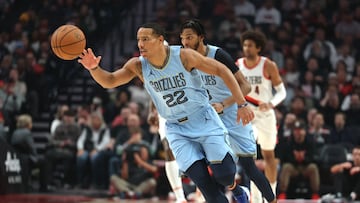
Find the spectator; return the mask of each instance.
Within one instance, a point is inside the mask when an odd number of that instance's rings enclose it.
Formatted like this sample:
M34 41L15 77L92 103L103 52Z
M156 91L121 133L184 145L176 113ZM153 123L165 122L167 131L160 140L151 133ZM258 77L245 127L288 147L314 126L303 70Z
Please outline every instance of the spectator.
M234 7L235 16L240 17L242 17L246 19L250 22L253 23L256 12L256 9L254 5L251 1L245 0L237 0Z
M312 194L312 199L319 199L319 195L318 195L320 183L319 171L317 166L314 162L314 149L313 142L307 134L305 123L301 120L297 120L294 124L293 134L288 146L283 154L283 157L281 158L282 164L281 170L279 178L279 187L280 193L277 199L286 199L286 193L290 182L292 178L300 176L310 181L310 185Z
M32 127L32 117L26 114L21 114L17 119L16 125L16 129L13 133L11 137L10 143L18 154L20 158L28 170L29 171L25 171L25 180L21 181L25 184L29 184L31 182L29 182L32 170L36 168L40 167L40 162L37 151L35 147L34 139L33 139L31 131Z
M142 141L141 130L138 128L134 128L131 133L130 138L133 142L125 147L122 156L122 164L120 173L116 175L111 175L111 183L117 192L119 192L124 198L126 194L129 197L133 197L135 194L137 198L138 197L149 195L151 196L155 194L156 181L153 176L157 171L157 167L155 165L151 164L151 160L149 155L148 144Z
M126 125L126 121L128 116L132 113L130 108L127 106L125 106L121 109L120 114L119 114L114 118L111 124L111 129L114 130L120 129Z
M321 86L326 82L327 75L326 66L325 68L321 66L318 59L314 57L310 57L307 62L306 66L306 70L307 70L313 73L314 77L314 82L317 84Z
M300 86L301 90L301 96L303 96L305 100L307 108L308 109L315 106L318 106L317 102L321 99L321 96L322 94L320 86L315 82L315 80L313 72L309 71L306 71L304 75Z
M346 65L346 72L351 74L354 73L355 67L355 59L352 55L350 46L346 44L342 44L340 48L334 57L331 58L332 69L335 70L336 70L338 62L341 61L343 61Z
M56 128L61 124L64 113L65 112L69 110L69 106L67 105L60 105L59 107L58 105L57 112L54 119L51 123L50 128L50 134L53 135L54 135Z
M359 22L355 21L354 18L354 14L352 11L348 10L345 12L341 13L341 20L336 24L335 29L335 35L338 40L341 40L348 36L350 36L355 39L355 38L359 38L360 34L360 26Z
M314 117L308 132L311 137L312 141L314 144L316 149L315 151L315 155L318 156L322 147L326 144L330 143L330 131L328 127L326 127L326 123L325 123L323 114L321 113L316 113Z
M306 120L306 112L307 110L305 104L305 99L299 96L295 96L297 97L294 97L291 103L289 112L290 112L296 115L297 118L302 120Z
M285 149L288 145L291 139L291 137L293 130L294 124L297 119L295 114L291 113L287 113L285 116L285 117L280 124L278 130L278 142L276 146L276 155L277 157L281 157L281 155L284 151Z
M335 186L337 186L337 190L336 192L341 195L337 196L342 196L347 198L351 201L360 200L360 147L356 146L352 151L352 161L345 162L337 164L331 167L331 172L334 176L336 183L335 181Z
M360 94L352 94L350 100L350 105L349 109L345 112L347 117L352 118L348 120L348 122L349 126L358 127L360 124Z
M326 93L325 91L325 96L321 99L320 103L320 107L319 109L322 113L324 116L325 123L329 125L333 124L333 119L336 112L340 111L340 104L341 102L337 86L333 84L329 84Z
M344 111L348 111L350 107L351 103L351 97L356 94L360 95L360 80L358 83L356 80L352 86L352 92L346 95L341 105L341 110Z
M77 142L77 173L78 183L83 187L87 187L88 185L85 178L86 173L90 173L93 187L103 189L107 187L109 179L107 175L107 164L110 157L112 153L113 147L113 141L110 136L110 131L108 127L104 123L102 115L97 112L93 112L91 115L91 123L89 127L85 127L82 131L80 136ZM87 165L90 161L91 169L89 172Z
M104 109L104 119L106 123L110 126L112 122L115 118L118 113L121 112L122 108L124 108L131 99L131 93L126 89L128 88L120 88L116 93L115 99L114 100L110 100Z
M276 27L280 26L281 22L281 14L278 9L273 6L273 1L271 0L267 0L265 1L264 1L263 5L257 12L255 18L255 23L256 25L260 25L268 27Z
M303 53L305 61L306 60L307 60L312 56L313 56L325 62L323 63L325 64L329 64L330 66L330 59L334 58L336 54L336 50L334 45L331 41L327 40L326 39L326 31L323 27L318 27L315 32L315 35L313 40L307 44Z
M266 46L264 51L266 56L267 56L275 62L278 65L280 72L283 68L284 70L284 57L282 53L276 49L274 40L270 39L268 40L267 41Z
M351 79L352 77L352 73L348 73L346 67L345 61L339 60L336 69L336 79L338 87L338 88L341 98L343 98L347 95L351 93L352 89Z
M132 139L131 138L131 132L135 129L141 129L141 126L140 119L139 115L132 113L131 113L127 116L126 121L126 125L121 127L122 128L116 127L118 128L113 129L113 133L112 137L116 138L115 139L114 152L114 156L111 157L110 162L109 169L110 175L112 175L117 171L119 171L119 167L121 166L121 158L120 158L125 148L129 145L133 144L136 140ZM142 130L141 134L143 139L150 136L145 135L146 133Z
M45 153L44 174L45 176L44 181L46 187L41 189L46 190L50 189L48 187L52 182L52 173L56 165L60 163L64 166L64 178L65 184L75 185L75 177L73 171L75 171L74 167L76 159L76 144L77 138L81 135L80 126L76 123L75 118L75 113L71 110L66 110L63 114L62 118L62 122L57 126L52 139L50 139L49 144Z
M339 112L335 114L334 121L334 126L331 130L330 138L329 142L333 144L337 144L339 143L346 147L348 149L352 149L356 143L356 140L354 140L355 135L353 135L353 133L350 128L346 125L346 116L343 112Z

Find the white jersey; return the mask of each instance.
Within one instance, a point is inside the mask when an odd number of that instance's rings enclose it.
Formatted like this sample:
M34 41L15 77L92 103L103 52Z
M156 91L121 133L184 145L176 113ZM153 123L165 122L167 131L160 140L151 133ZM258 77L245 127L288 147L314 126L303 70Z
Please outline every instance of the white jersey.
M270 101L273 97L272 87L272 83L270 79L264 75L265 68L265 64L269 62L268 61L266 57L261 56L255 66L251 67L246 66L245 58L241 58L237 60L237 64L239 68L247 80L251 85L251 92L246 96L248 96L259 101L266 102L270 102Z

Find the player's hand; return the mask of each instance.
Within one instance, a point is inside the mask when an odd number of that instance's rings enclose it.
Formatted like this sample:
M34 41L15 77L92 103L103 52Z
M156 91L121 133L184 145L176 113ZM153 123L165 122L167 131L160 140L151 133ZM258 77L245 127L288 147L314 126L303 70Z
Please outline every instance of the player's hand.
M237 121L239 124L240 120L241 120L243 124L243 126L244 126L250 123L254 118L254 114L250 107L248 106L244 106L246 107L238 108L237 117Z
M264 103L260 102L259 105L259 110L264 112L269 110L273 108L272 104L270 103Z
M147 121L150 126L158 126L159 122L158 114L156 112L152 112L148 114Z
M83 65L86 69L91 70L95 69L99 64L101 59L101 56L96 57L93 52L91 48L87 48L89 49L84 49L82 53L79 57L78 62Z
M219 113L223 112L224 108L222 104L220 103L213 103L211 104L213 108L214 108L217 113Z

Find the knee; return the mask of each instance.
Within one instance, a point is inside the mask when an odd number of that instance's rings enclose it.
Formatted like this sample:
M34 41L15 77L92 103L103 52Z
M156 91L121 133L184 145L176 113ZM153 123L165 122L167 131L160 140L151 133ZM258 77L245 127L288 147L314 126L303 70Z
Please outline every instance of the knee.
M273 159L275 162L275 155L274 150L262 150L262 155L264 159L264 160L268 161L272 161Z
M78 156L77 157L77 161L80 163L86 162L88 158L88 153L86 152L85 151L82 155Z
M210 166L212 170L214 177L218 183L219 183L224 186L229 186L233 184L236 171L236 168L235 163L232 158L230 154L227 154L223 160L221 164L211 164Z
M316 164L312 163L313 164L309 164L307 168L309 172L313 174L317 174L318 172L318 168Z
M288 163L284 163L281 168L281 174L283 175L290 174L293 169L294 168L292 164Z

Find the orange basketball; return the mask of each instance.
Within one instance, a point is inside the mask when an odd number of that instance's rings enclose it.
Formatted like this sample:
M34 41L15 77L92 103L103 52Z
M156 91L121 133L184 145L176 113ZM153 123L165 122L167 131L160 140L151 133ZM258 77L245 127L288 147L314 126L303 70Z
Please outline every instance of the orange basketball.
M82 53L85 48L86 44L86 41L85 36L81 29L73 25L65 25L61 26L55 30L51 37L51 47L56 56L57 56L62 59L67 60L72 60L76 58Z

